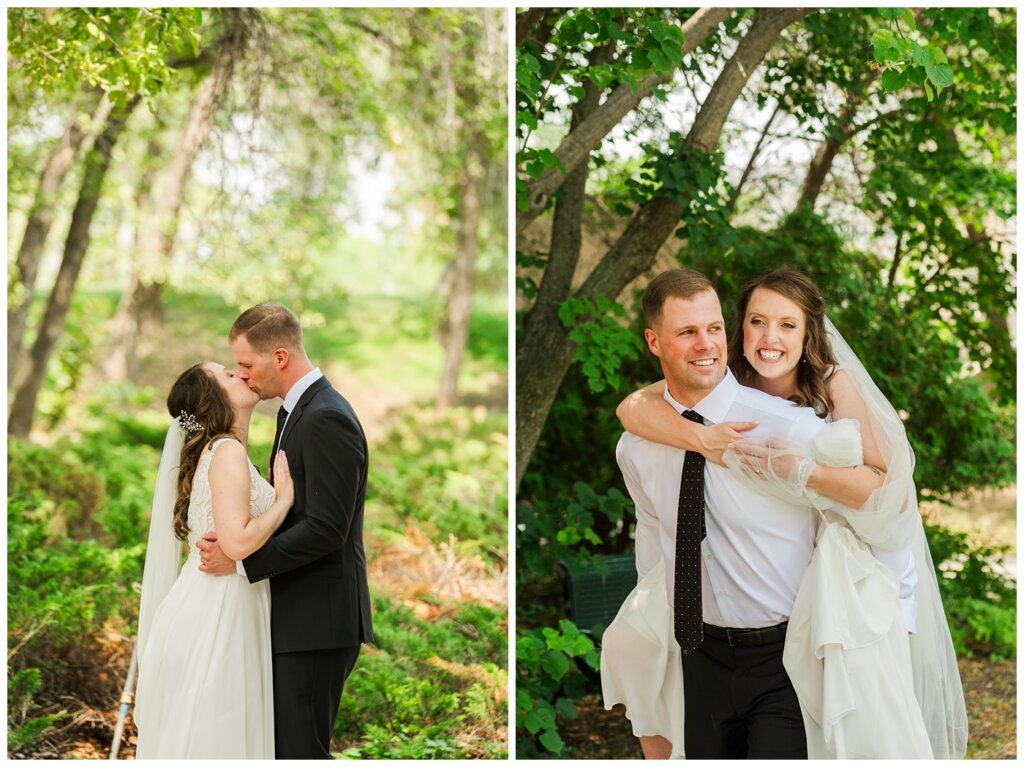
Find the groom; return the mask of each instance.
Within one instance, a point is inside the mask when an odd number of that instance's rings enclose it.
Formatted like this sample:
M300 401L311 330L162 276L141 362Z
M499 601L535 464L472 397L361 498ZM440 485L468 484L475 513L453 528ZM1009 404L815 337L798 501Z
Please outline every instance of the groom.
M625 432L617 447L617 458L636 509L636 564L640 579L663 559L674 617L674 633L682 651L685 704L684 728L686 758L807 759L806 737L799 702L782 662L787 623L800 583L814 550L814 524L810 509L765 496L739 482L726 468L705 463L701 455L658 445ZM677 269L659 275L649 285L643 297L647 346L659 358L666 381L665 398L681 416L703 423L756 420L760 425L748 434L754 438L779 437L806 449L825 423L810 410L739 384L728 369L725 326L717 293L706 277L692 270Z
M228 336L240 375L262 399L283 398L270 463L278 450L285 449L295 487L295 504L278 530L264 546L237 564L225 556L215 540L199 542L205 572L221 575L238 572L254 582L270 577L276 758L280 759L331 758L330 742L344 684L357 659L361 643L374 641L362 533L368 462L367 442L354 410L307 358L298 317L281 304L263 303L248 309L236 319Z

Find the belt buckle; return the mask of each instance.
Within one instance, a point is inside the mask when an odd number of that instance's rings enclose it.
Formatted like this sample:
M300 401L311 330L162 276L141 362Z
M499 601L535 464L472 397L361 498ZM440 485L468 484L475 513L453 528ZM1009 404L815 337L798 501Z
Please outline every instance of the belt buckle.
M729 647L733 648L740 647L740 645L733 644L733 630L726 628L726 636Z

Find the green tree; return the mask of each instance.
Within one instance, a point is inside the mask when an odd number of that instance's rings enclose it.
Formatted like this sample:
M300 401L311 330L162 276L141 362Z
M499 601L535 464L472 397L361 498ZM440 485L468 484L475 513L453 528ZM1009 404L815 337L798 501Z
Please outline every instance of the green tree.
M121 298L112 326L104 367L109 380L120 382L126 379L136 363L136 342L146 326L160 325L162 318L160 294L167 277L185 191L196 158L209 136L217 113L230 88L238 60L244 56L250 46L250 36L260 31L256 11L227 8L215 13L216 27L207 53L213 60L212 66L202 79L197 89L184 125L173 131L174 150L170 158L142 192L141 208L136 233L131 281Z
M31 428L38 393L44 382L48 362L62 332L73 292L90 242L90 230L112 158L112 152L138 102L153 99L172 78L172 61L197 52L194 27L202 15L187 9L121 11L117 9L12 9L9 13L9 51L44 95L76 92L84 86L101 89L113 105L103 129L83 161L83 177L64 248L60 270L26 363L18 367L10 411L9 432L16 436L27 436ZM20 264L24 302L29 302L37 270L26 262L30 258L37 262L47 231L42 231L39 242ZM49 163L43 170L52 177L39 183L47 198L56 193L64 174L53 174ZM14 348L16 359L21 340L15 338Z
M348 17L351 24L366 31L388 50L403 98L398 102L402 140L416 144L434 171L418 192L432 198L444 212L432 235L440 241L446 265L438 290L445 303L438 334L444 349L444 363L436 401L441 408L456 404L459 374L469 335L474 288L482 248L503 252L507 201L503 158L507 147L506 79L501 57L507 41L501 11L478 9L433 9L426 12L391 9L370 13L361 11Z
M897 253L891 260L869 257L865 272L888 272L889 301L912 314L917 307L952 315L932 323L933 334L953 333L955 344L988 372L998 398L1006 402L1012 389L1012 355L1006 321L1012 302L1012 264L997 222L1014 214L1013 181L1005 158L1014 107L1012 91L1014 14L982 9L930 10L917 13L831 10L785 17L772 13L736 12L689 54L682 55L678 37L705 12L693 11L681 21L671 12L642 13L600 9L548 13L534 21L518 49L517 111L520 140L520 212L527 222L544 195L555 189L547 246L537 255L521 251L523 312L517 352L517 481L526 470L566 371L576 358L589 359L561 314L566 300L618 299L627 286L653 266L659 247L685 261L698 258L709 241L734 260L727 281L779 262L779 255L738 263L730 250L736 221L766 216L765 206L740 194L750 188L754 161L780 112L820 138L798 190L780 181L775 196L797 195L791 211L813 208L826 188L831 206L853 208L863 235L879 246L895 240ZM695 107L689 132L668 133L656 101L618 126L628 134L652 133L637 164L624 166L601 149L567 167L562 159L602 91L629 89L647 75L642 65L677 73L672 95L685 94L691 74L721 70L705 97L690 96ZM737 100L772 111L736 188L728 184L720 140L729 109ZM589 217L600 211L614 234L612 245L584 271L579 269L579 235ZM867 171L851 181L831 171L841 155ZM554 151L543 148L555 130L544 122L570 126ZM948 83L946 55L971 73ZM879 47L879 40L901 40L893 52ZM787 220L785 211L768 214L781 227ZM593 205L585 209L585 189L591 190ZM839 41L862 40L860 49ZM669 98L664 84L654 94ZM835 110L837 93L846 106Z

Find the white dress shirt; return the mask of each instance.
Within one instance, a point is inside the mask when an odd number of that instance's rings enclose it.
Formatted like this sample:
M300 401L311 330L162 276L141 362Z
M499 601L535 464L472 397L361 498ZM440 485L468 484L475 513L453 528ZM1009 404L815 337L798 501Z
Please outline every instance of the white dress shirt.
M814 550L815 514L808 505L796 505L759 493L743 484L727 469L708 462L705 469L706 538L701 542L703 621L723 627L760 628L787 621L803 576ZM686 452L624 433L615 452L637 512L636 559L640 579L662 558L667 573L674 573L675 540L681 472ZM781 438L809 450L815 435L826 425L814 411L739 384L729 370L721 382L693 408L711 425L727 421L758 421L759 425L744 435L754 439ZM687 409L672 398L666 387L665 398L680 414ZM669 604L673 603L674 585L670 576L666 582Z
M310 386L323 375L318 367L314 369L298 380L289 390L285 396L282 405L288 414L282 427L281 435L277 438L280 440L283 436L290 414L294 409L301 397ZM271 455L279 447L275 444Z

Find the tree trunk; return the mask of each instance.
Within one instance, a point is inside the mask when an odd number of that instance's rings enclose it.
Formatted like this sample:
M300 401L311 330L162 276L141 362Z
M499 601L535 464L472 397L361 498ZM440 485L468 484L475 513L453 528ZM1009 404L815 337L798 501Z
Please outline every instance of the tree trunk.
M517 354L516 458L517 487L524 474L562 380L574 356L574 346L569 338L569 331L559 322L532 323L530 338L525 336ZM703 103L685 142L685 147L709 153L716 145L728 114L747 81L786 27L808 14L808 9L762 9ZM656 198L642 206L619 239L602 259L577 292L581 297L618 296L625 286L653 264L658 249L673 232L683 209L680 203L664 198Z
M111 325L111 341L105 364L105 371L109 380L120 382L132 376L136 362L138 338L162 325L161 291L166 280L184 193L194 161L210 133L216 112L226 93L237 57L244 46L244 26L237 21L238 9L224 9L227 33L221 38L211 75L204 80L194 101L182 135L172 160L160 175L144 205L136 233L136 256L129 288L123 293Z
M524 43L532 31L548 13L551 9L542 7L543 8L532 8L519 12L516 19L516 46L519 47Z
M40 258L53 221L55 199L64 179L88 133L83 115L86 111L92 114L88 121L92 129L102 125L110 112L111 104L98 90L87 93L85 103L76 106L66 129L50 153L44 166L26 225L16 261L17 271L14 281L22 287L20 300L10 299L7 312L7 341L8 381L13 383L23 350L23 338L28 313L34 292Z
M551 197L561 186L571 172L589 157L591 151L597 147L608 133L658 85L670 81L671 75L652 74L642 80L635 92L625 85L618 86L597 109L566 136L554 153L565 169L553 168L544 172L540 178L526 183L527 197L530 207L525 211L517 211L517 235L544 210ZM709 8L699 10L682 25L684 36L683 55L688 54L697 48L719 24L731 14L732 8Z
M561 189L561 194L555 204L548 259L541 281L535 303L526 319L524 329L527 335L532 324L544 325L551 321L558 322L558 309L569 294L582 243L582 216L585 199L585 190L589 169L589 162L584 162L569 173ZM586 78L583 83L584 94L573 109L570 131L587 119L599 105L602 90ZM588 60L588 66L598 66L609 62L614 52L614 44L608 43L592 51Z
M38 394L45 380L48 361L63 330L72 295L90 240L90 225L99 202L103 181L110 164L112 151L121 134L130 115L139 101L137 95L122 108L114 111L86 157L84 173L77 202L73 212L62 261L35 343L14 387L15 392L9 414L9 435L27 438L33 422Z
M803 184L801 196L796 207L798 208L809 206L812 210L821 191L825 180L830 172L834 160L844 145L853 137L875 124L899 114L901 109L897 107L886 112L880 113L860 124L852 124L854 109L845 110L841 113L828 138L819 147L809 167ZM859 97L853 106L859 103Z
M437 401L437 407L443 411L457 402L459 374L468 340L472 306L474 275L478 249L478 237L480 222L480 193L484 172L482 137L474 136L472 140L472 148L460 174L459 228L457 250L451 275L452 283L441 333L445 354Z
M848 102L830 129L826 140L820 144L806 174L797 208L806 208L813 209L836 156L848 137L848 132L860 100L853 94L848 94Z
M570 344L554 345L546 329L563 326L559 317L559 308L570 292L582 244L582 217L585 201L585 191L590 162L583 162L568 174L554 209L549 256L535 302L523 324L523 336L517 345L517 402L536 402L545 399L544 381L533 376L529 356L539 355L567 371L576 349ZM574 109L571 130L588 119L598 106L602 91L589 80L584 80L584 95ZM519 441L519 430L525 427L539 435L547 416L547 410L525 410L517 406L517 453ZM593 50L589 60L591 66L600 65L610 59L614 51L613 44ZM517 486L523 472L517 462Z

